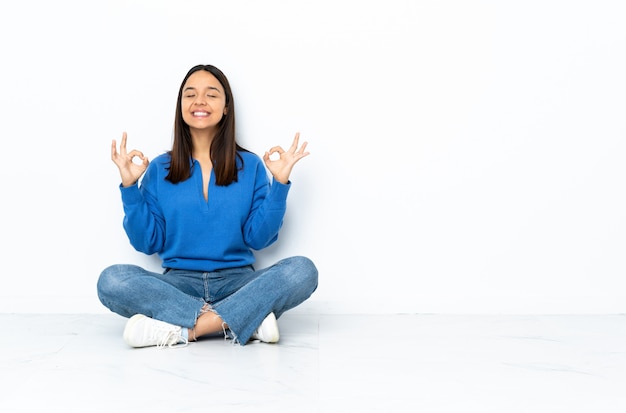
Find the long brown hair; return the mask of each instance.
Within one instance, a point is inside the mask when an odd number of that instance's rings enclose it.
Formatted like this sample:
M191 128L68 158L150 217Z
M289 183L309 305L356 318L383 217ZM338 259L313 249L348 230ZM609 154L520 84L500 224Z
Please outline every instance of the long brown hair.
M211 144L210 154L217 185L226 186L238 180L238 171L236 161L238 156L243 168L243 160L237 151L248 151L237 144L235 136L235 107L231 88L228 80L221 70L211 65L196 65L189 70L182 82L179 90L175 117L173 146L170 152L171 161L166 179L173 183L177 183L187 179L191 176L192 142L189 127L183 119L181 103L183 88L189 77L194 73L201 70L207 71L216 77L224 89L226 100L226 113L218 124L218 130Z

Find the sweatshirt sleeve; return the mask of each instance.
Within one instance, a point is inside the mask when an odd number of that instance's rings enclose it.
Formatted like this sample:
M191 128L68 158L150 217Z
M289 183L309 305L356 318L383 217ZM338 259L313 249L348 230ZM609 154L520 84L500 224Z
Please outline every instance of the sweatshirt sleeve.
M144 253L150 255L161 251L164 244L164 232L165 228L163 215L157 206L155 185L157 170L153 161L149 166L142 180L140 185L136 184L125 188L120 185L121 194L124 212L123 226L131 244L136 250Z
M291 186L291 182L284 184L274 180L270 183L267 173L262 163L258 163L256 168L255 187L251 212L244 226L244 238L247 245L252 249L259 250L269 246L277 240L279 232L282 226L284 216L286 211L287 197L289 190Z

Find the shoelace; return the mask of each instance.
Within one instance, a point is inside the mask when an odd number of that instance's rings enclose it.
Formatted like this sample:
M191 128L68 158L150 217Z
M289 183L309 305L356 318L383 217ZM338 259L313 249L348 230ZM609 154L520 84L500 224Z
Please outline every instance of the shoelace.
M183 337L175 332L170 330L163 337L156 345L157 348L165 348L166 346L170 348L177 347L184 347L188 345L188 340ZM183 342L179 343L180 340L183 340Z

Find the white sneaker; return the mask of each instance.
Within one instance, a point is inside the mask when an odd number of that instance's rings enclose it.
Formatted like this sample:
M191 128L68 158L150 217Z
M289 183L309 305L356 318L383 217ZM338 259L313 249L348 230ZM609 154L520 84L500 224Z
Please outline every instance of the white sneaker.
M155 346L162 348L166 346L173 347L179 344L187 345L188 341L181 334L183 328L165 322L153 319L141 314L136 314L129 319L126 325L123 336L126 343L132 347L142 347Z
M261 324L253 334L251 338L255 340L259 340L266 343L275 343L279 341L279 331L278 327L277 320L274 313L272 312L265 318Z

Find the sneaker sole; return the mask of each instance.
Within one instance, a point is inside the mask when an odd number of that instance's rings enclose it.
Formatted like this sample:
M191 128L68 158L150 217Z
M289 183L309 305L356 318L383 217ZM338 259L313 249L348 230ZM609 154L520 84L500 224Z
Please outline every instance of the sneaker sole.
M137 348L142 347L135 344L130 341L129 337L129 333L133 328L135 324L141 320L146 318L148 317L142 314L136 314L131 317L127 322L124 330L123 337L124 340L129 346Z
M261 330L259 335L264 338L260 341L267 343L278 343L280 336L276 318L274 313L270 313L266 318L262 324L260 330ZM269 319L271 322L267 323L265 321Z

